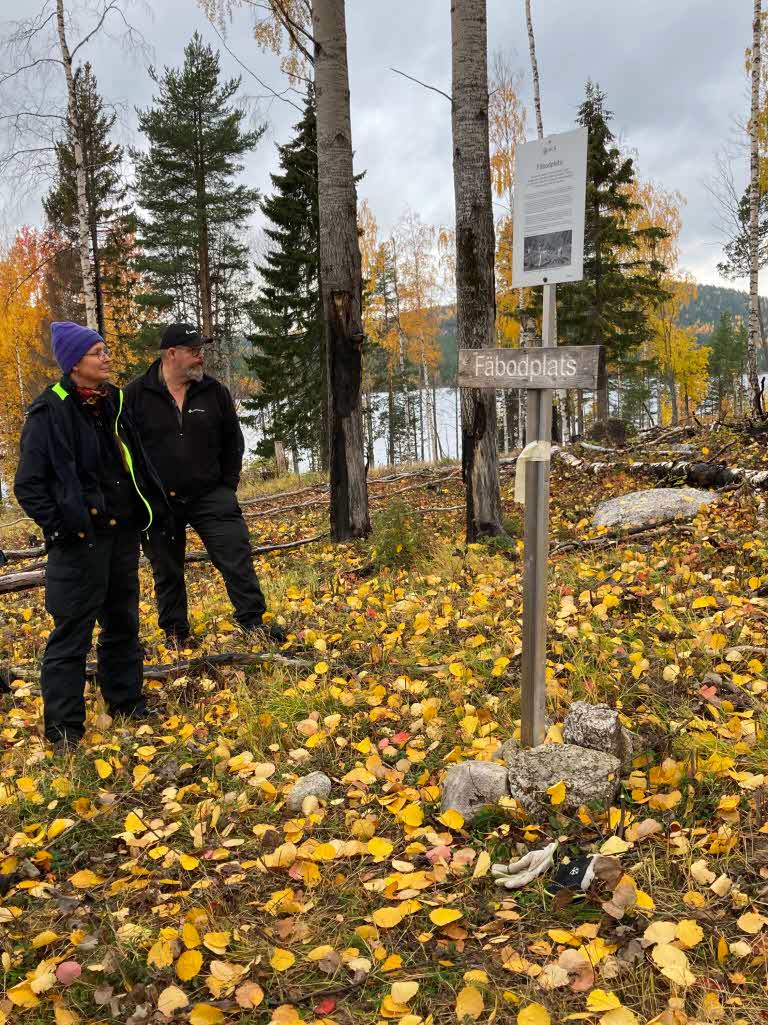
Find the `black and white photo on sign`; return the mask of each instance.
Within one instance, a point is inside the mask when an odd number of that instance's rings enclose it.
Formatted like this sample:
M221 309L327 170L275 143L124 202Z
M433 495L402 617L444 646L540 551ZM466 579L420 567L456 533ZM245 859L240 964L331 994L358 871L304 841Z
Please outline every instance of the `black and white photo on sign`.
M572 240L572 230L564 230L526 236L524 242L524 270L529 271L551 267L569 266L571 262Z

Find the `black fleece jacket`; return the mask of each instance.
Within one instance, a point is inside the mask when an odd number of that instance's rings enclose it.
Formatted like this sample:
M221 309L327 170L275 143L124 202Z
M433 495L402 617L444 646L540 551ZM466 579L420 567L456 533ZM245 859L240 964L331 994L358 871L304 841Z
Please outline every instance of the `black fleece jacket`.
M222 485L236 489L240 478L245 443L231 395L224 385L206 374L200 382L190 382L181 412L159 374L160 361L156 360L146 373L129 384L125 390L126 406L141 435L142 442L172 502L192 500Z
M74 383L67 374L56 385L48 387L30 406L21 437L19 463L14 482L15 495L22 509L41 527L47 544L76 537L91 542L96 531L112 525L113 514L131 510L133 525L146 530L150 525L164 529L170 524L170 508L159 479L148 460L129 414L125 410L120 390L108 384L103 418L104 428L100 430L79 400ZM116 501L114 476L121 476L121 485L132 488L136 499ZM107 430L114 441L114 451L104 454Z

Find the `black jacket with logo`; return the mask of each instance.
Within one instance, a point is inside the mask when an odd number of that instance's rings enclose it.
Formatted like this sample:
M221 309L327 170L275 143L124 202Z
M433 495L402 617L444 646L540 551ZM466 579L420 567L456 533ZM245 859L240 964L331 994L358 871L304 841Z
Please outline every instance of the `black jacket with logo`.
M125 391L127 407L139 431L146 451L172 501L188 501L207 493L221 484L236 490L239 481L245 447L244 440L233 401L227 387L206 374L201 381L189 383L181 412L159 374L160 364L158 359L146 373L129 384Z
M147 530L151 526L167 527L170 522L170 509L160 481L147 458L139 436L129 415L124 408L123 392L109 384L100 425L83 406L71 378L66 374L57 384L47 388L30 406L21 437L19 462L14 483L14 492L22 508L40 527L48 545L60 540L80 538L91 541L96 531L121 524Z

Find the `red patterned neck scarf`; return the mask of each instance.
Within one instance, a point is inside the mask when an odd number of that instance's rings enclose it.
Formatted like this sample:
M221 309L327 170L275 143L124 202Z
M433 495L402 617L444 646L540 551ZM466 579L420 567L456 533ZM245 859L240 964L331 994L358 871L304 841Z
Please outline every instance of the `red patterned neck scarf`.
M81 401L85 406L96 407L100 409L107 394L106 388L89 388L81 386L77 386L76 390Z

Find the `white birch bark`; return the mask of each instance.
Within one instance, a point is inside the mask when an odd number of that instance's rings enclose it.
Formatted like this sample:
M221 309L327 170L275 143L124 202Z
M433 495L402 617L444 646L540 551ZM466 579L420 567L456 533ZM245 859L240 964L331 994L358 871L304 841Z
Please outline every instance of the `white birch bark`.
M526 17L532 73L534 104L537 126L538 138L544 138L541 104L539 77L531 10L531 0L525 0Z
M757 370L756 356L760 335L758 276L758 245L759 175L758 130L760 73L761 65L761 0L754 0L750 137L750 218L749 241L750 269L750 299L747 356L747 370L752 410L757 415L762 415L762 399Z
M357 230L357 207L353 165L344 0L312 0L312 20L314 40L314 70L317 112L318 179L320 234L320 268L327 343L329 394L330 446L331 534L336 541L363 536L370 531L361 402L363 333L361 306L362 281L361 262Z
M451 7L452 43L452 121L456 232L457 341L459 348L476 349L493 347L495 337L494 229L489 149L486 0L453 0ZM495 392L476 389L462 389L462 459L467 501L467 541L472 542L480 535L501 533L501 501L499 487Z
M68 116L74 144L74 156L77 192L78 226L78 249L83 283L84 301L87 326L98 331L98 317L94 273L90 258L90 239L85 167L81 142L81 127L77 107L76 90L71 57L66 37L64 14L64 0L57 0L57 26L62 60L67 84L68 98Z

